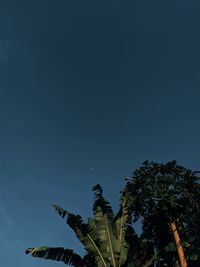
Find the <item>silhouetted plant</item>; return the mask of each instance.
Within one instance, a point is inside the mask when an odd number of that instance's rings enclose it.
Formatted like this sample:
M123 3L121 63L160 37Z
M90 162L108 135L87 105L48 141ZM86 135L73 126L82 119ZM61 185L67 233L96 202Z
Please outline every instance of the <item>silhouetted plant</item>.
M142 236L139 238L131 224L131 220L129 212L127 208L126 197L122 197L121 202L121 207L116 216L114 214L109 202L102 195L103 192L101 186L97 184L93 189L95 197L93 208L94 218L89 218L88 223L84 223L80 215L75 215L63 209L56 205L53 206L57 212L62 218L66 218L67 224L72 228L80 242L83 244L86 251L86 255L82 257L70 249L65 249L61 247L36 247L27 249L26 254L31 253L33 257L38 257L46 259L50 259L64 262L65 264L72 265L76 267L137 267L152 267L154 258L152 247L150 243Z

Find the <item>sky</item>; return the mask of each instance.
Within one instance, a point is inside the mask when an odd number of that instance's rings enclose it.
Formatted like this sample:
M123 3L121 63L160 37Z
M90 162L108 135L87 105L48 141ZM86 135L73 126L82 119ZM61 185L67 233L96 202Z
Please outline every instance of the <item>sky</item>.
M175 159L180 164L193 170L199 170L200 126L200 37L199 33L200 17L200 1L175 0L171 1L127 0L123 1L117 0L61 0L57 1L47 0L0 0L0 262L4 267L17 266L15 267L65 266L61 263L32 258L24 253L26 248L39 245L62 246L73 249L82 255L84 251L72 232L52 208L52 204L57 204L71 212L81 214L85 219L92 214L92 205L93 201L92 186L98 183L104 187L104 194L117 211L120 192L124 185L124 176L128 176L147 159L164 163Z

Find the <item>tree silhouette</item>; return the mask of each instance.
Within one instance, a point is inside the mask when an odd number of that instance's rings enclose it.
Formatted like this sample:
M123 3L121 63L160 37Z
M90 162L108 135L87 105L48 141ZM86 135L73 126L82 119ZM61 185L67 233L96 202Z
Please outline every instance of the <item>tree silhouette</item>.
M155 254L157 257L158 266L167 266L171 267L178 266L184 267L189 266L200 266L200 229L199 231L200 215L199 208L200 192L199 179L194 172L179 165L174 161L164 164L160 164L153 162L145 161L142 167L135 170L132 177L128 178L126 186L122 193L122 198L125 194L128 198L127 207L132 215L134 223L141 217L143 221L143 233L153 243Z

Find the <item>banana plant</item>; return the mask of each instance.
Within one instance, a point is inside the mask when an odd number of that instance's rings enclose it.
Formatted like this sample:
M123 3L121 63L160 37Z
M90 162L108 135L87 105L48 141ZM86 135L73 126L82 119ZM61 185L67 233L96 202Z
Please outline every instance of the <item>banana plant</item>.
M26 249L26 253L36 257L54 260L63 262L63 263L77 267L148 267L153 266L154 257L153 259L151 249L145 245L145 238L139 238L131 224L131 220L126 203L126 197L121 197L121 205L118 213L115 215L108 201L103 196L103 191L101 186L98 183L93 189L94 195L93 218L88 218L88 222L84 223L80 215L75 215L56 205L53 206L55 210L66 222L72 229L81 243L83 244L86 251L86 255L82 257L74 252L73 250L60 247L34 247Z

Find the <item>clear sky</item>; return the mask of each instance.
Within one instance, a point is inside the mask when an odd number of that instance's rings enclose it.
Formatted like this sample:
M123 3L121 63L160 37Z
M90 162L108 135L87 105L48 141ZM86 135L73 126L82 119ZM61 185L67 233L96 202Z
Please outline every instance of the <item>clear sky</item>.
M85 218L91 214L93 196L91 190L92 186L99 182L104 188L105 194L116 210L118 204L119 192L124 184L123 177L129 175L147 159L161 162L165 162L176 159L178 163L194 170L200 170L200 36L199 32L200 20L200 2L181 0L166 1L132 0L71 0L16 0L0 0L0 264L5 267L45 267L65 266L61 263L33 258L24 254L24 250L28 247L42 245L63 246L84 253L72 233L62 219L51 208L51 204L58 204L70 211L81 214Z

